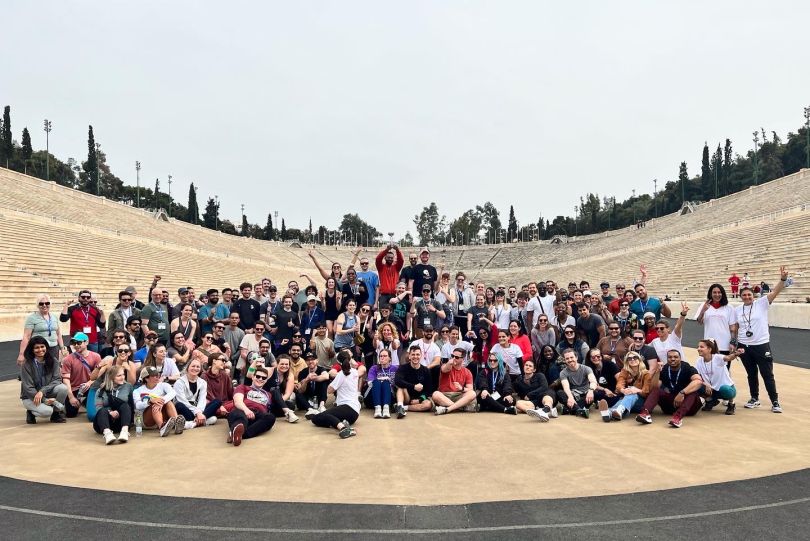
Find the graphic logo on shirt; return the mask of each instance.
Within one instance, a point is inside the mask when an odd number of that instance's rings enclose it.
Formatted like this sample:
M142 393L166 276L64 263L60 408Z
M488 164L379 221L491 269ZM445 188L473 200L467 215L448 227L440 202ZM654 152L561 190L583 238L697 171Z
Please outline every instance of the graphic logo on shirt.
M259 404L267 406L269 401L267 393L263 392L253 389L248 391L246 397L247 399Z

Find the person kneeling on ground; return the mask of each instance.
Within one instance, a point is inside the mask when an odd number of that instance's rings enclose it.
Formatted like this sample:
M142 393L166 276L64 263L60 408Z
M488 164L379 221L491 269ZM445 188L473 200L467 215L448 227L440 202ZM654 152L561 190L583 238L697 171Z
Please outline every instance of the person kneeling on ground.
M576 352L571 348L563 350L563 357L566 365L560 374L561 389L557 391L558 401L563 404L563 413L575 414L587 419L589 415L589 408L594 400L594 393L597 386L597 381L590 367L579 363Z
M117 441L121 443L127 443L129 438L129 425L133 418L132 387L126 380L126 372L122 366L114 365L105 372L102 384L95 395L96 405L96 414L93 421L94 432L103 435L105 444L109 445ZM117 438L113 432L120 432Z
M177 413L173 400L176 394L172 386L168 383L161 381L162 375L161 371L155 366L143 367L139 376L143 384L132 392L136 410L143 412L143 426L147 428L154 427L159 428L159 436L164 437L173 431L177 434L182 434L185 427L185 419Z
M698 357L695 368L703 381L703 387L701 391L706 400L703 410L709 411L719 404L721 400L728 400L728 405L725 414L730 415L735 414L736 405L734 401L736 390L734 383L730 376L727 363L739 357L740 352L735 349L725 356L718 353L718 343L712 339L704 339L699 341L698 348Z
M555 400L553 392L549 388L546 377L541 373L536 371L535 363L532 359L524 360L524 373L515 383L515 389L519 399L516 403L517 412L524 412L542 422L547 422L551 416L557 418L558 412L554 405Z
M269 410L272 404L271 394L262 388L269 376L269 370L264 366L258 366L252 376L251 385L241 384L234 389L234 395L233 408L228 415L229 431L227 442L235 447L240 445L243 439L256 437L270 430L275 423L276 418Z
M508 375L500 353L490 352L488 359L488 366L478 372L476 383L478 405L481 411L492 411L515 415L517 412L512 395L513 391L511 379ZM451 356L455 361L457 355L464 355L464 351L454 350Z
M434 413L440 415L452 412L464 408L468 411L474 411L476 395L473 386L473 380L471 372L463 365L465 351L459 348L453 351L451 362L444 362L440 368L438 390L433 393L432 400L436 405Z
M28 343L23 353L24 363L20 366L21 396L22 403L26 410L26 423L31 424L36 424L36 417L50 417L51 422L58 423L66 422L64 405L68 395L68 387L62 382L60 368L60 364L53 351L49 350L48 342L42 336L34 336Z
M680 351L674 349L667 351L667 364L665 368L659 368L655 365L651 381L651 390L644 404L644 408L636 418L637 422L644 424L652 424L651 412L658 404L664 413L673 415L669 422L672 427L681 428L683 417L695 415L700 409L702 405L698 394L703 386L703 382L697 370L681 359Z
M313 416L310 420L315 426L336 429L340 438L345 439L356 435L356 431L351 424L357 421L360 410L360 404L358 396L358 389L359 379L365 372L365 366L354 361L351 350L347 349L339 352L337 358L342 368L336 375L333 381L328 385L328 392L335 395L335 406Z
M185 420L184 429L213 425L217 422L216 414L221 404L218 400L208 401L207 381L201 377L202 363L198 358L193 358L186 366L181 376L174 384L174 388L176 395L176 408Z
M382 418L386 419L390 418L390 406L392 402L392 391L398 367L391 364L391 352L387 349L382 349L377 352L378 358L378 363L372 366L368 373L367 378L371 388L371 397L374 408L374 418Z
M428 395L432 382L429 369L421 364L422 356L420 345L411 345L408 350L408 364L400 365L395 375L396 396L397 402L395 410L399 419L405 418L408 410L428 412L433 408L433 404Z

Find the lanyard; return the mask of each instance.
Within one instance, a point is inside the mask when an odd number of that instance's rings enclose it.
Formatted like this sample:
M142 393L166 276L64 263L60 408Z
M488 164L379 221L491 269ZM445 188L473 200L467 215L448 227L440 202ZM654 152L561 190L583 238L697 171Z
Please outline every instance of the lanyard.
M493 371L492 374L492 392L495 392L496 390L496 385L498 377L498 373L495 371Z
M610 342L611 344L611 353L612 355L615 351L618 344L618 340L615 341L615 342L611 340Z
M48 336L50 337L52 333L52 322L50 314L48 314L48 317L46 321L48 332Z
M90 307L87 307L87 310L83 309L85 308L80 308L80 310L84 316L86 326L90 326Z
M678 372L677 372L674 380L673 380L671 372L671 367L668 367L668 373L670 381L670 387L672 391L674 391L681 372L682 366L679 366Z
M644 312L645 314L647 310L646 309L648 305L649 301L649 299L647 303L644 303L639 297L638 301L641 309L642 315Z
M753 304L751 304L750 307L747 318L745 315L745 305L742 306L742 315L743 319L746 324L747 330L751 329L752 322Z

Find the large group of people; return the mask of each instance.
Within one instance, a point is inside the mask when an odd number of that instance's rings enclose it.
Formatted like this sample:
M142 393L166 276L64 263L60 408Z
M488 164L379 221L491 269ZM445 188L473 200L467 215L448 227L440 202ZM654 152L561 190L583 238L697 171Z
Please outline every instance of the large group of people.
M597 410L604 422L620 421L634 414L638 423L651 424L655 408L670 416L669 425L678 429L686 417L724 405L726 415L735 414L737 389L729 373L730 363L740 359L746 371L750 397L745 408L760 408L759 380L763 380L773 413L782 412L774 378L768 326L768 309L789 278L783 266L776 286L757 297L751 287L735 289L742 303L731 307L723 285L712 284L695 318L705 331L691 365L682 344L683 325L690 307L682 302L672 324L673 307L648 292L647 268L631 284L600 282L598 291L585 280L560 289L552 279L517 286L467 282L466 274L432 266L427 247L405 258L396 244L382 247L373 264L358 249L345 269L338 261L324 267L313 253L309 253L322 282L301 274L308 283L302 291L295 279L287 283L282 296L270 278L195 294L193 287L179 288L176 304L155 275L145 304L138 299L135 286L124 288L108 317L88 289L54 315L48 295L37 297L37 309L26 319L19 355L22 403L29 424L43 418L60 424L84 410L105 444L129 442L131 430L153 429L160 437L224 423L228 425L226 441L235 446L269 431L279 417L296 424L302 415L315 426L334 430L341 439L355 436L361 407L372 409L374 419L404 418L410 413L494 412L509 415L525 414L544 423L565 414L587 418Z

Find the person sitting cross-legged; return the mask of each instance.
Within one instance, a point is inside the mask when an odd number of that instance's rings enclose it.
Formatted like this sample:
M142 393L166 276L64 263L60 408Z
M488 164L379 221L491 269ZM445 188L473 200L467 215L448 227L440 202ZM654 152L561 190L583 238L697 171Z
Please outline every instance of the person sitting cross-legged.
M594 400L594 393L597 386L597 381L591 368L579 363L576 352L571 348L563 350L563 356L565 363L565 367L560 374L561 389L557 391L558 400L563 406L563 412L580 416L587 419L589 415L589 408Z
M395 409L398 419L405 418L407 411L428 412L433 408L433 404L428 395L432 382L429 369L421 364L422 358L422 353L420 346L412 344L408 350L408 363L400 366L395 373L396 401Z
M244 384L237 386L234 390L233 408L228 415L229 432L227 442L235 447L240 445L243 439L256 437L270 430L275 423L276 418L270 411L272 398L270 393L262 388L269 376L269 370L263 366L258 366L253 374L250 386Z
M640 423L649 425L653 422L651 413L656 405L660 406L663 412L667 414L672 414L669 424L676 429L682 426L683 417L695 415L700 409L702 405L698 395L703 386L703 382L696 369L682 360L680 352L675 349L667 351L667 364L663 369L656 366L652 369L651 390L644 404L644 408L635 419Z
M547 380L543 374L537 371L533 359L524 360L524 374L516 380L514 386L519 398L515 405L518 412L525 413L543 422L547 422L550 417L557 418L558 410L554 407L555 403L554 393L549 388Z
M434 413L440 415L453 412L466 407L472 405L476 398L476 394L473 388L473 380L471 372L463 365L465 350L457 349L452 354L451 361L441 364L438 388L432 395L432 399L436 406Z
M513 415L517 413L514 400L512 396L513 390L511 379L504 364L503 358L500 353L490 352L487 367L479 371L476 381L477 399L480 410L498 412ZM454 360L461 352L454 350L451 356Z

